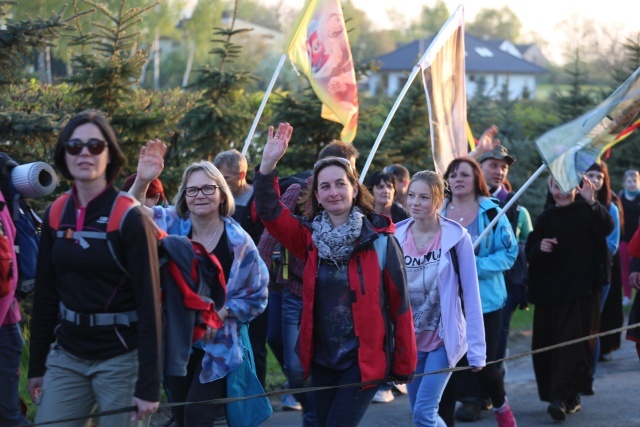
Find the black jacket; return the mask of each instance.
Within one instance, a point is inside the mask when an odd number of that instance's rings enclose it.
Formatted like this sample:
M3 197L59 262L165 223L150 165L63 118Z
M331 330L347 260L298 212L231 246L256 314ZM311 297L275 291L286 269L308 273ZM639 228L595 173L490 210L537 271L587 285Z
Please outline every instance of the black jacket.
M608 258L608 250L606 244L606 237L613 229L613 222L605 207L597 203L590 207L586 201L576 201L566 207L550 206L538 216L533 230L527 238L526 251L529 267L529 301L534 304L550 306L562 304L579 299L596 291L607 282L606 265ZM556 238L558 242L551 253L546 253L539 250L542 238Z
M149 401L159 401L161 338L161 326L159 304L159 275L155 226L140 208L133 208L124 218L118 237L108 240L120 242L115 249L129 274L121 270L109 250L107 240L90 240L90 246L85 249L74 239L56 238L49 224L49 209L45 215L39 249L31 327L29 378L44 376L45 364L50 344L56 340L61 347L78 358L90 360L105 360L138 348L139 367L137 383L134 396ZM85 326L58 319L60 301L69 309L79 313L115 313L136 310L138 321L128 326ZM89 202L78 219L83 219L81 229L106 232L107 221L118 192L113 186L109 186L100 194ZM77 200L73 196L60 221L60 230L77 230L76 217Z

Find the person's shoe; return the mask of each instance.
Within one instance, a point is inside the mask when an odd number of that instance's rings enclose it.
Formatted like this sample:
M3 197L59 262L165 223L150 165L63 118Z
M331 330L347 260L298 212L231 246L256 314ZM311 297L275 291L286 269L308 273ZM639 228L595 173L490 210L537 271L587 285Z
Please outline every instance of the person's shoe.
M401 394L405 395L408 394L407 388L406 384L396 384L394 381L392 384L394 389Z
M622 300L622 304L623 306L627 306L631 304L632 302L631 298L624 296Z
M480 406L474 403L468 402L463 402L461 406L456 410L455 415L455 419L462 421L466 421L471 422L476 421L480 418L481 412Z
M612 356L611 353L606 353L608 354L600 354L599 358L599 362L608 362L612 360Z
M493 409L497 422L499 427L516 427L516 421L513 413L508 402L505 397L505 403L499 408Z
M555 400L548 405L547 411L551 416L552 419L559 421L565 420L566 416L566 408L564 402L561 400Z
M580 396L576 395L575 397L569 399L565 402L566 412L568 414L573 414L580 410L581 408L580 400Z
M386 389L384 390L378 390L372 399L373 404L374 403L388 403L394 400L394 398L395 398L391 389Z
M293 395L289 394L286 394L282 396L282 405L281 407L283 411L301 411L302 409L302 405L297 401Z

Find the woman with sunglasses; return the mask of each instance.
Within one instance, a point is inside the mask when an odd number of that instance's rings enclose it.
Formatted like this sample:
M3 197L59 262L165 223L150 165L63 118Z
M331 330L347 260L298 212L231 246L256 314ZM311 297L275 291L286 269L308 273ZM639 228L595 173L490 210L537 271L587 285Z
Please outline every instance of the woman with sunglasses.
M518 250L517 242L507 217L503 215L493 229L484 237L475 250L475 258L478 277L484 324L487 362L496 361L500 331L500 310L504 306L507 295L503 272L510 269L516 259ZM497 214L500 208L498 203L489 198L488 188L479 164L470 157L458 157L450 163L444 175L450 189L450 196L444 203L442 215L466 228L474 242ZM467 370L454 373L450 382L454 388L457 399L463 402L461 408L470 407L471 414L479 416L481 402L485 396L489 396L499 426L515 426L516 422L505 393L503 376L495 364L491 364L477 374ZM440 409L445 421L451 422L453 408L450 396L447 394L447 404ZM465 364L469 362L466 358L461 362ZM461 416L459 409L455 416Z
M416 364L416 351L412 317L408 299L402 251L392 234L395 228L389 219L373 212L373 199L367 188L358 183L358 176L348 160L340 157L327 157L314 164L312 183L301 199L304 217L292 216L287 208L279 202L276 164L285 153L293 128L288 124L279 124L277 132L270 126L262 160L254 180L257 210L267 229L286 249L305 262L303 274L303 303L299 341L300 360L307 377L310 371L313 386L333 386L377 380L407 382L412 379ZM370 385L363 387L353 387L315 391L314 398L318 426L355 426L360 422L378 387Z
M185 170L173 206L145 208L159 228L171 234L183 235L200 243L220 261L226 281L226 303L218 313L225 326L218 330L208 329L203 340L194 343L188 364L186 376L166 376L165 382L172 402L193 402L227 397L226 375L242 363L244 350L239 340L238 329L264 311L266 307L268 294L268 271L251 238L238 223L231 218L235 208L234 198L221 172L210 162L203 160L188 166ZM140 153L136 179L129 192L139 199L144 198L149 184L160 175L163 168L163 157L167 147L160 141L148 141ZM191 405L173 408L173 415L178 427L211 427L215 418L224 418L224 408L219 405Z
M59 222L65 237L58 237L49 224L49 209L45 215L38 255L34 300L32 312L28 387L32 398L37 405L36 423L89 415L96 404L101 412L135 405L137 409L134 414L120 414L100 417L100 426L113 427L148 424L150 415L156 411L159 405L161 333L159 306L159 276L155 227L139 207L133 207L125 214L119 233L120 244L115 250L124 267L118 264L106 239L91 238L91 234L106 233L107 219L119 193L113 184L125 160L113 131L104 115L91 110L73 117L59 135L54 154L54 162L58 171L72 183L69 200ZM64 423L68 426L82 426L86 420Z
M465 353L474 372L478 372L485 366L486 352L482 314L474 254L471 239L467 230L456 222L442 217L438 213L445 200L444 183L441 176L432 171L420 171L413 176L408 186L407 205L411 217L397 224L396 237L401 245L404 256L417 345L418 373L433 372L455 366ZM417 378L407 387L415 426L438 426L438 409L440 399L451 373L440 373Z

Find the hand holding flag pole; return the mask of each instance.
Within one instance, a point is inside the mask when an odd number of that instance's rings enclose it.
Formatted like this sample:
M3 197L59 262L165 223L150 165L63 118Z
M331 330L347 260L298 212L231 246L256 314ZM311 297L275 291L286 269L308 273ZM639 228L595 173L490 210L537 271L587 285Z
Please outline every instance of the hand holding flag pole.
M541 173L548 167L555 180L563 191L568 191L575 187L583 178L584 171L595 162L599 161L601 155L626 137L640 125L638 121L634 122L635 117L640 113L640 68L637 69L612 95L595 108L570 122L548 131L535 141L544 163L529 179L502 209L474 242L474 249L502 216Z

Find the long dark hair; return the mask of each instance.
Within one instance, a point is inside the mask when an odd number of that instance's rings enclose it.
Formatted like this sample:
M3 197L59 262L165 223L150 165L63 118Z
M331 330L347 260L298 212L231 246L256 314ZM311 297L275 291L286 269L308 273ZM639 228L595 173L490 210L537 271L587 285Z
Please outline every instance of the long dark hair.
M74 177L70 173L67 166L65 158L65 148L64 144L69 140L75 129L82 125L90 123L94 125L99 129L107 144L109 157L110 161L107 165L106 172L106 179L108 183L113 183L117 177L122 167L126 161L125 157L120 148L114 131L105 116L97 110L90 109L82 112L71 118L59 135L54 152L54 164L57 170L67 179L73 181Z
M336 166L341 168L346 172L347 178L353 187L358 189L358 193L354 201L353 205L358 207L366 214L372 213L374 209L374 198L370 191L363 185L359 183L359 175L352 167L350 162L346 159L339 157L327 157L318 161L314 166L312 183L303 193L299 203L302 209L303 215L311 220L321 212L324 208L319 204L315 195L318 189L318 176L321 170L329 166Z
M596 198L597 200L609 210L612 199L612 193L610 187L610 179L607 165L603 160L599 164L595 163L588 168L584 173L591 171L595 171L603 173L603 184L600 190L597 191Z

